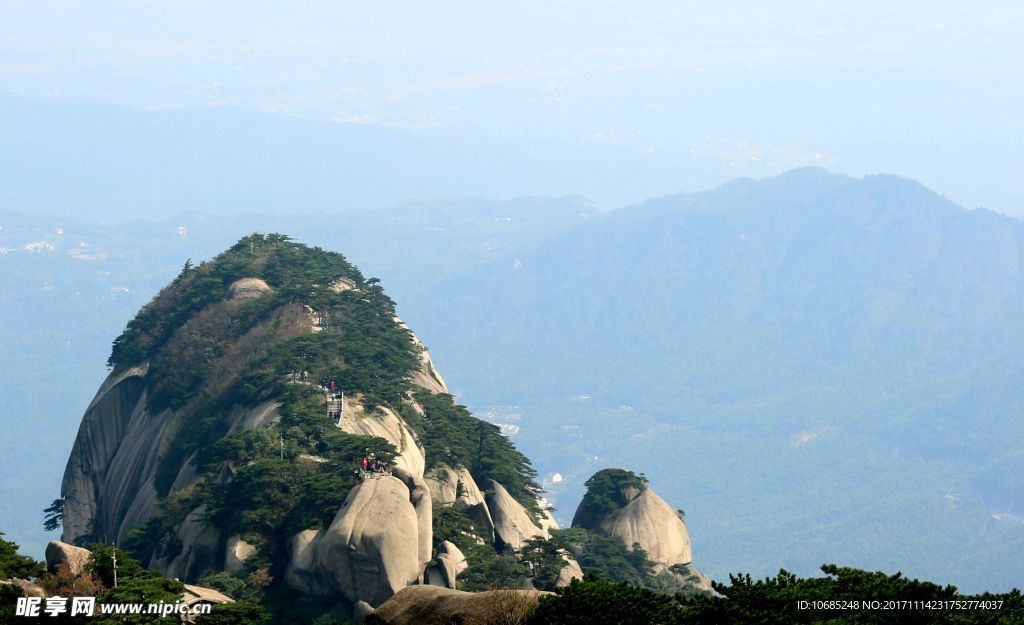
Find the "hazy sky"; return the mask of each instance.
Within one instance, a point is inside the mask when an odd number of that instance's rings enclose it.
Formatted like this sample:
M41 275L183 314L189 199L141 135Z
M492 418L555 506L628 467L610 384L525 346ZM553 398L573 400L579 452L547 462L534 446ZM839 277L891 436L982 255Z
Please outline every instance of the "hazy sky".
M766 175L811 162L856 175L882 171L914 177L963 204L1024 214L1024 161L1018 149L1024 138L1024 4L1017 2L609 2L605 1L469 3L220 0L216 2L6 2L0 28L0 88L14 95L146 109L237 107L327 122L376 126L565 152L597 150L645 172L612 189L602 186L598 169L559 184L523 184L522 193L582 193L606 205L715 184L738 175Z

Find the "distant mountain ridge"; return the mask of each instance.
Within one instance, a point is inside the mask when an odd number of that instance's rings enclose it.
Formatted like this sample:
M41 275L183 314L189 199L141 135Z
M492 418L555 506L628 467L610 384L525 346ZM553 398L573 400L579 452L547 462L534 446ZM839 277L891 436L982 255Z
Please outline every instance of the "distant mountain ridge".
M1020 514L1018 472L1024 447L1024 414L1020 402L1024 368L1024 223L989 211L963 209L911 180L884 175L856 179L810 167L760 181L738 180L710 192L665 197L603 215L550 240L514 262L500 261L440 287L464 316L462 325L442 327L438 316L413 316L433 345L454 346L438 356L463 387L495 404L514 403L543 427L525 428L520 442L542 469L567 475L566 495L573 499L590 459L643 469L662 479L681 476L666 493L699 509L693 522L714 529L715 576L749 567L751 550L774 554L775 561L809 572L826 551L859 565L886 566L980 588L1023 575L1024 527L1011 520ZM741 519L751 507L768 516L755 524ZM859 536L863 522L874 528L866 545ZM500 387L488 383L499 370L507 375Z

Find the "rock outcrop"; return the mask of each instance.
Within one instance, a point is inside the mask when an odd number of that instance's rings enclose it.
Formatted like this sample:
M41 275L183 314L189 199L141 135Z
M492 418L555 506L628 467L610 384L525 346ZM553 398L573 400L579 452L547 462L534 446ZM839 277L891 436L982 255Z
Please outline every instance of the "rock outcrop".
M46 551L46 562L48 572L55 573L62 565L66 567L66 572L74 576L82 575L85 571L86 565L92 561L92 553L87 549L79 547L58 541L51 541L48 545ZM214 589L186 583L184 585L181 602L190 607L200 603L213 604L220 604L231 603L235 600ZM29 596L47 596L46 592L37 586L20 580L12 580Z
M229 299L249 299L259 297L268 292L273 290L264 280L257 278L243 278L232 283L229 287L227 295Z
M457 505L461 507L468 508L485 502L485 498L468 469L464 467L453 468L443 465L432 469L425 475L434 503L444 506L450 506Z
M414 341L416 345L420 350L420 366L418 370L414 372L411 381L418 386L434 393L447 393L449 392L445 381L435 367L428 351L419 339L413 335ZM408 329L408 326L400 319L396 317L395 320L403 327Z
M297 533L291 539L288 546L289 560L285 575L284 581L287 586L305 595L324 597L337 593L332 577L324 578L320 575L316 562L316 548L326 530L307 529Z
M455 506L466 510L470 517L480 528L489 533L489 540L494 541L494 522L485 498L468 469L464 467L453 468L443 465L432 469L424 476L430 490L434 503L443 506Z
M386 476L376 479L369 479L354 488L328 528L319 532L308 530L292 538L291 557L285 580L296 589L306 594L324 596L340 594L351 604L361 601L377 606L400 589L419 580L424 562L419 542L419 517L408 487L399 478ZM429 495L424 484L423 489L429 503ZM429 554L430 545L429 538L425 550Z
M8 580L0 580L0 586L14 586L23 596L30 597L36 597L45 598L50 594L39 585L27 580L19 578L13 578Z
M547 533L536 524L534 518L517 500L513 498L501 484L494 480L488 480L487 504L494 522L494 528L497 538L504 544L518 551L528 539L536 537L548 537Z
M243 570L246 560L255 553L256 547L246 542L236 535L231 537L227 541L224 562L224 569L231 573L238 573Z
M561 587L569 585L575 579L583 579L584 573L579 563L568 554L564 554L567 559L567 563L560 571L555 583L555 587Z
M62 540L72 543L83 539L106 543L121 543L129 530L142 524L155 513L158 496L155 485L159 460L168 450L178 430L186 426L192 416L187 408L151 413L147 406L147 384L148 364L112 373L101 387L85 413L66 468L61 490L65 498ZM264 428L279 419L278 404L269 401L252 406L234 406L224 416L230 430ZM195 482L195 469L190 458L182 460L170 492L184 489ZM194 528L184 528L180 533L188 536L195 535ZM219 556L212 566L220 567Z
M233 603L235 600L220 592L213 589L189 584L184 584L184 591L182 597L182 603L190 607L199 604L204 603L216 605L219 604Z
M408 425L388 407L378 407L370 411L365 410L358 396L345 396L343 415L340 426L342 430L348 433L379 437L391 443L400 452L395 461L395 466L415 475L422 477L424 473L425 463L424 453Z
M661 565L655 567L657 572L666 571L673 577L677 586L684 595L701 594L712 596L721 596L714 589L711 580L704 574L692 565L677 565L670 567L665 567Z
M156 557L149 565L163 572L166 577L189 580L197 580L222 568L222 560L225 550L221 534L214 526L206 521L206 505L200 505L188 514L185 518L175 529L175 539L183 547L172 557Z
M430 490L423 478L419 475L412 474L401 468L395 466L392 475L402 481L409 490L409 500L412 504L416 513L417 523L418 559L421 572L423 568L431 558L432 542L433 542L432 519L433 510Z
M515 622L515 616L525 617L535 609L540 597L548 593L532 590L498 590L475 593L466 592L435 586L414 586L403 589L367 616L363 622L369 625L449 625L453 623L488 623Z

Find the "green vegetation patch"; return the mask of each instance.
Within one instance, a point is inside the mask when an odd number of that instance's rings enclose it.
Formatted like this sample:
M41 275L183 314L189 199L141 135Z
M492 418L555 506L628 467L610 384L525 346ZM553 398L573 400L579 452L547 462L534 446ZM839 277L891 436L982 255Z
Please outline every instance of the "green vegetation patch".
M556 595L541 598L539 608L528 621L529 625L580 625L594 623L686 625L723 624L768 625L795 624L818 625L850 625L863 623L964 625L983 624L1009 625L1024 622L1024 598L1018 590L1000 594L960 595L955 588L883 573L828 565L822 567L825 577L799 578L783 569L777 576L755 581L748 575L730 576L730 584L715 583L714 588L722 597L671 597L625 583L593 578L575 581L567 587L556 589Z
M634 544L630 549L620 539L597 535L580 526L553 532L553 540L561 547L570 552L580 565L585 574L616 582L626 582L636 586L662 591L664 587L656 582L653 576L654 563L650 560L646 551Z
M573 525L594 528L603 520L629 503L628 491L635 490L641 493L647 488L647 478L625 469L612 468L599 471L585 482L587 491L573 520Z
M466 408L455 403L451 395L435 394L425 390L416 390L413 397L424 410L423 416L407 405L401 415L414 429L420 442L424 446L428 469L443 465L454 467L466 467L477 483L484 487L487 479L493 479L502 484L511 495L538 519L542 516L538 503L540 488L535 480L536 473L527 457L517 450L510 440L501 433L498 427L472 416Z

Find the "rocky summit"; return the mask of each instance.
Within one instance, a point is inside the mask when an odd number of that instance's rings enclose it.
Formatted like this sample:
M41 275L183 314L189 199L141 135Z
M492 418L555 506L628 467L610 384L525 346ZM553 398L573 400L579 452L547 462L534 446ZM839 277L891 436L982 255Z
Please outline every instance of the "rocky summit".
M481 591L498 587L550 591L591 570L624 577L610 562L629 562L631 575L665 591L714 592L693 565L689 538L683 518L632 472L611 469L594 476L571 529L560 530L544 506L531 464L494 425L477 419L455 402L423 345L395 314L395 306L375 279L367 279L340 254L307 247L280 235L253 234L206 263L186 263L178 277L139 312L113 344L108 375L84 414L63 478L63 541L70 544L115 543L163 575L260 600L272 613L283 604L311 618L327 612L360 619L399 596L404 610L420 596L430 603L452 595L400 593L409 586L441 586L453 591ZM381 613L380 622L390 620L394 605Z

